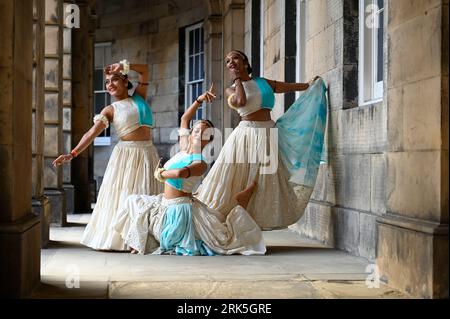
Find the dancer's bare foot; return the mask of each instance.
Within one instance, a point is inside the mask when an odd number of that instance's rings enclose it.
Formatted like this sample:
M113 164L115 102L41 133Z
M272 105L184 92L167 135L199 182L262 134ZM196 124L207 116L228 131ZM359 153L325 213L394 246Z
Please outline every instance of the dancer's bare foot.
M137 250L133 249L131 250L131 254L136 254L139 252Z
M239 205L246 209L249 202L257 185L257 183L255 180L252 184L242 191L235 195L235 198Z

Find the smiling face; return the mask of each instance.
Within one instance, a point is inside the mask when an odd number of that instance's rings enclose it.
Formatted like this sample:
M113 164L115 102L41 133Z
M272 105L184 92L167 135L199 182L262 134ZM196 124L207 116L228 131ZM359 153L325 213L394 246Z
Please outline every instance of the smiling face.
M232 51L226 55L226 66L229 70L233 72L237 72L241 74L247 74L248 76L247 66L248 68L248 62L244 60L244 57L239 53L235 51Z
M127 85L129 81L125 79L121 76L117 74L108 74L110 75L106 75L105 86L108 91L112 96L117 97L121 97L128 93Z

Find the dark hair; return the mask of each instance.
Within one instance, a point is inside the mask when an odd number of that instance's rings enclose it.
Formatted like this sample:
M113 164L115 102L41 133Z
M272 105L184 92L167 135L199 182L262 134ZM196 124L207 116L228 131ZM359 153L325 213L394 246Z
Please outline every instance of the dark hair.
M230 51L233 52L233 51L237 52L241 55L242 55L244 62L247 62L247 68L246 68L249 75L252 73L252 68L250 64L249 60L246 54L243 52L239 50L234 50Z
M127 74L123 74L125 75L121 75L127 80L128 80L128 82L127 89L130 90L133 86L131 82L128 78L128 75Z
M194 126L198 124L199 123L203 123L207 124L210 128L214 129L214 125L213 124L210 120L204 119L200 119L193 123L192 128L191 126L190 132L192 132ZM214 138L214 134L211 134L209 142L213 141Z

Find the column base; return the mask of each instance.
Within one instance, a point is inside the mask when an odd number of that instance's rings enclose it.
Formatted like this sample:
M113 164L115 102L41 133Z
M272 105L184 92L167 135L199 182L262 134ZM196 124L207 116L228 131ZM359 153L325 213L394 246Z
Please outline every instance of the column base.
M0 297L5 298L27 298L39 284L40 280L40 239L41 235L40 226L40 217L30 214L25 217L13 223L0 223Z
M415 297L424 298L448 298L449 294L448 286L449 278L449 271L448 267L449 259L448 225L428 222L396 215L388 214L377 219L378 231L377 265L379 266L381 279L390 286L401 290Z
M64 189L45 189L43 194L49 198L51 205L51 224L57 225L62 227L67 226L67 215L66 198L66 194Z
M46 248L50 240L49 235L51 219L51 212L50 201L47 196L43 196L32 200L32 210L33 214L40 217L41 239L41 248Z

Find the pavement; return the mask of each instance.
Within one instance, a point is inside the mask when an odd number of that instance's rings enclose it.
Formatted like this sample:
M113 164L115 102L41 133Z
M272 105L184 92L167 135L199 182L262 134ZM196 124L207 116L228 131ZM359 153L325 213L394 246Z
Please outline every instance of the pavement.
M230 298L235 299L375 299L401 299L410 297L380 282L378 287L373 281L367 285L366 280L370 274L366 269L370 268L371 262L298 235L295 231L289 229L265 232L263 234L268 249L265 256L199 256L135 255L124 252L103 252L93 250L80 244L79 241L91 214L76 214L68 216L69 227L51 226L49 246L41 251L41 284L33 293L32 298L74 298L202 299Z

